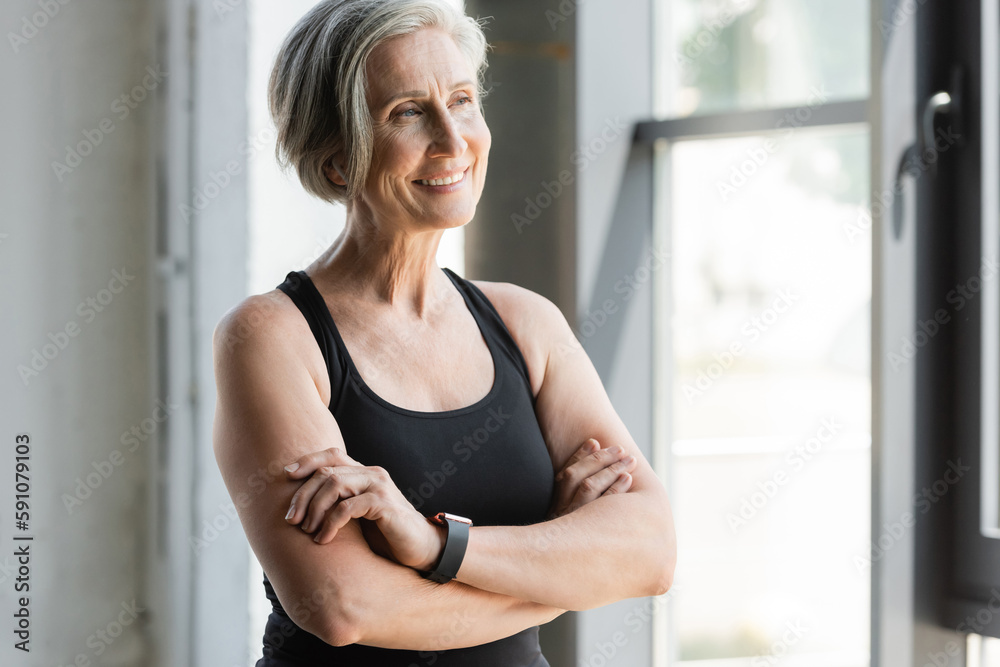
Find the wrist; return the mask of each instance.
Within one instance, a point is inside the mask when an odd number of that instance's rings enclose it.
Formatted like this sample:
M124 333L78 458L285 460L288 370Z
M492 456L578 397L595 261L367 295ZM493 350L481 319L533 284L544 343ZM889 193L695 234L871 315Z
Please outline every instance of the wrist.
M438 524L428 519L428 523L433 530L433 534L428 551L428 555L423 562L417 565L415 569L421 571L430 571L439 563L446 544L448 531L447 527Z
M445 526L444 542L437 562L431 565L429 570L419 572L423 577L428 578L440 584L448 583L456 577L464 558L467 548L472 520L466 517L448 513L442 511L427 519L432 523L441 526Z

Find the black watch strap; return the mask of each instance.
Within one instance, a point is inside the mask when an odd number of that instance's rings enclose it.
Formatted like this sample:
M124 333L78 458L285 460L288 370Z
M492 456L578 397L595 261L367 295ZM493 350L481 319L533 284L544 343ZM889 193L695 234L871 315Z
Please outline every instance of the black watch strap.
M472 524L471 519L441 512L429 519L435 523L445 525L447 530L447 536L445 545L438 563L430 572L420 572L425 577L439 583L447 583L455 577L463 561L467 547L469 535L469 530Z

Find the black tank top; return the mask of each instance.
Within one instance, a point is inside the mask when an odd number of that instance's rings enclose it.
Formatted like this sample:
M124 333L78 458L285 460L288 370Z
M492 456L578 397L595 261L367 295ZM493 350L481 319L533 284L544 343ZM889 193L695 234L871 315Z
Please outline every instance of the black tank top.
M304 271L292 271L278 288L290 297L305 317L321 349L330 376L331 400L329 407L338 424L350 456L365 465L381 465L415 508L426 517L441 510L468 517L477 525L526 525L545 521L554 486L553 467L534 412L534 401L525 360L493 305L477 287L446 268L445 272L461 293L484 338L494 361L494 384L486 396L472 405L442 412L415 411L390 404L374 393L364 382L350 356L321 294ZM263 656L255 667L390 667L550 667L539 646L537 625L509 637L478 646L440 651L395 650L355 644L337 648L296 626L285 613L265 573L263 581L266 594L272 605L263 640Z

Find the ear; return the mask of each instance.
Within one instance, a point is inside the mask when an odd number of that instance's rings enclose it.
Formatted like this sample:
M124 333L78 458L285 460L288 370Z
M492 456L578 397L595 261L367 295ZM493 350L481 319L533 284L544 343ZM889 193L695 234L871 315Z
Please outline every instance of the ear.
M343 169L340 154L337 154L326 161L323 167L324 174L334 184L342 186L346 186L346 180L342 173Z

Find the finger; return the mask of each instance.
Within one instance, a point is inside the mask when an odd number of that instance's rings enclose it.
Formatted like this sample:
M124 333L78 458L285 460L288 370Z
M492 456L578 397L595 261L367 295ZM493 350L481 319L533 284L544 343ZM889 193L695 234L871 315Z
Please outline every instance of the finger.
M314 537L314 541L320 544L325 544L332 540L343 526L347 524L352 518L362 518L377 519L380 514L381 508L378 504L381 499L374 493L365 493L347 498L338 503L336 507L326 514L321 529Z
M293 525L305 520L309 509L316 495L326 484L330 475L339 469L341 472L355 469L355 466L325 466L318 469L309 479L305 480L292 497L285 517L286 521ZM302 528L306 529L304 522Z
M578 448L564 464L562 468L557 472L554 478L557 483L566 478L568 474L567 470L589 455L600 450L600 444L595 438L589 438ZM574 490L572 485L559 485L557 488L557 494L559 498L559 504L566 504L571 498Z
M586 456L564 470L563 478L569 481L578 483L605 468L612 465L628 456L626 451L621 445L597 450Z
M627 492L631 486L632 482L632 478L630 474L625 472L619 474L617 479L601 496L606 496L623 493Z
M638 463L634 457L630 457L617 461L581 481L574 497L574 503L578 503L577 506L588 503L602 495L614 485L622 473L629 474Z
M294 479L302 479L312 474L320 468L325 466L358 465L361 464L350 457L343 448L333 447L324 450L310 453L302 456L284 467L287 477Z
M368 492L372 487L375 481L371 475L362 468L341 466L334 469L317 490L309 502L306 515L302 523L302 529L310 534L319 528L330 510L335 507L341 500Z
M596 439L592 438L587 440L575 451L564 465L563 468L564 469L576 463L585 457L600 449L600 444Z
M285 517L286 521L294 525L302 521L305 517L312 499L316 493L326 482L327 477L333 469L329 467L321 467L312 476L301 484L292 497Z

